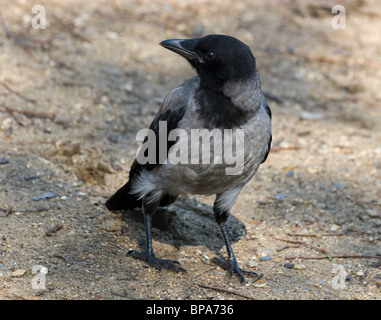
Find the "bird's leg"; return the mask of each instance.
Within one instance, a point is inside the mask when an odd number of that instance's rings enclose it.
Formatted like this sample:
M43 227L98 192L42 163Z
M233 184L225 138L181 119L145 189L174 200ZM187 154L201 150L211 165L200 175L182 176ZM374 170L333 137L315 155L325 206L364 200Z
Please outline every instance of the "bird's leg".
M246 282L245 276L242 274L254 275L257 279L255 280L258 280L264 275L260 274L255 273L257 272L252 271L248 271L240 268L238 265L232 248L230 242L227 232L226 226L227 225L224 224L220 225L221 232L223 236L227 251L228 257L227 263L222 263L221 266L228 270L230 277L232 277L234 273L238 275L242 283Z
M258 274L253 271L248 271L240 268L237 263L233 250L231 246L227 230L225 223L229 214L229 212L222 211L218 209L215 204L214 208L214 212L216 220L220 227L221 232L224 240L227 251L228 257L227 261L224 261L218 258L218 264L222 267L229 272L230 277L232 277L234 273L237 274L243 284L246 282L245 276L243 274L253 275L256 276L255 281L259 280L264 274Z
M129 255L135 258L146 261L150 266L154 267L159 270L163 267L175 271L182 271L187 272L184 268L178 266L179 262L174 260L168 260L157 258L153 250L152 241L152 217L160 201L154 204L147 204L147 202L143 200L143 208L144 220L146 235L146 248L145 252L141 252L133 250L128 251L128 255Z

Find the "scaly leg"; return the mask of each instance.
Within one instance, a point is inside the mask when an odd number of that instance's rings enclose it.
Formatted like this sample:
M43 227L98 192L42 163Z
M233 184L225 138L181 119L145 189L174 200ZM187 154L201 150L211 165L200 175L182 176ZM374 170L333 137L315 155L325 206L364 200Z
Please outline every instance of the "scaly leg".
M152 217L160 201L154 204L147 204L143 199L143 208L144 220L146 235L146 248L145 252L141 252L133 250L128 251L128 255L129 255L135 258L146 261L150 266L154 267L159 270L163 267L167 268L167 269L179 272L180 271L186 272L185 269L175 264L179 264L180 263L174 260L167 260L158 258L154 253L152 245Z
M245 276L243 274L255 275L257 279L255 281L259 280L264 274L259 274L259 275L255 272L251 271L247 271L243 269L239 268L233 250L231 246L226 227L225 223L228 217L230 212L227 210L221 210L217 205L219 197L222 196L218 194L214 206L214 212L215 218L220 227L223 237L227 251L228 257L227 262L220 259L217 259L218 264L224 268L224 269L228 270L230 277L232 277L234 273L238 275L241 282L244 283L246 282Z
M234 273L237 274L241 282L244 283L246 282L245 276L242 274L253 275L258 279L255 280L258 280L264 275L260 274L258 275L256 272L252 271L248 271L240 268L238 265L232 248L230 242L225 224L221 224L220 227L224 240L227 251L228 257L227 261L224 263L218 263L229 272L230 277L232 277Z

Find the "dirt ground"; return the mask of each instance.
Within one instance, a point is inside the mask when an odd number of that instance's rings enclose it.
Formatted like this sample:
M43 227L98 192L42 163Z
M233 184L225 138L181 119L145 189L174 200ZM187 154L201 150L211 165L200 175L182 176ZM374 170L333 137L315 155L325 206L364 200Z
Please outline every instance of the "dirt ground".
M0 299L364 299L381 300L381 143L381 3L377 0L345 1L346 29L334 30L331 25L333 1L295 1L279 0L257 1L224 1L176 0L166 1L38 1L46 10L47 28L36 30L31 27L33 17L31 0L0 1ZM135 140L137 131L148 126L167 92L194 74L186 61L158 45L164 39L195 37L212 33L229 34L247 43L253 50L262 79L262 86L273 112L273 147L268 159L251 182L242 191L229 219L234 251L241 267L265 274L260 281L243 285L213 263L213 258L226 255L223 241L211 212L212 198L183 198L156 216L153 229L154 247L158 256L178 260L188 273L159 272L126 255L129 249L144 245L144 230L140 213L113 214L104 207L105 200L125 182L138 145ZM35 266L43 266L48 273L36 273Z

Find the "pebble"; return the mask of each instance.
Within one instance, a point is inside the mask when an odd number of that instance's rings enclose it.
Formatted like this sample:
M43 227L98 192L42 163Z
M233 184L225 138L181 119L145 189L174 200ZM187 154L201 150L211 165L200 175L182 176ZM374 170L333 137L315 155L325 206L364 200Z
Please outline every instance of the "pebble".
M313 121L326 119L328 117L323 114L311 112L302 112L299 117L303 120L311 120Z
M260 266L259 265L259 263L255 261L249 261L245 264L249 267L253 267L252 268Z
M330 227L330 231L333 232L335 232L339 230L340 228L338 225L334 224L333 223Z
M366 212L367 215L372 218L381 218L381 211L379 211L375 209L367 209Z
M9 163L9 160L5 158L0 158L0 164L5 164Z
M46 290L44 289L42 289L38 291L35 293L35 296L40 296L44 294Z
M294 267L296 270L302 270L306 269L306 266L303 264L295 264Z
M261 261L268 261L272 259L272 256L263 256L258 259Z
M133 84L131 83L126 83L124 86L124 90L127 92L132 92L133 90Z
M288 268L286 269L290 269L294 268L295 265L291 263L288 262L284 264L284 267Z
M12 272L11 276L14 277L21 277L25 274L26 270L22 269L17 269L19 270L14 270L16 271Z
M304 78L304 74L302 72L296 71L292 73L292 77L297 80L302 80Z
M119 38L119 34L117 32L111 31L109 31L105 33L106 37L112 40L115 40Z
M364 273L362 270L359 271L355 274L359 277L364 277L365 274Z
M335 189L343 189L343 185L339 183L335 183L333 187Z
M44 200L56 197L58 195L54 192L49 192L43 195L39 196L37 196L32 198L33 201L37 201Z
M278 200L284 200L285 199L285 195L281 193L278 194L274 197Z
M289 170L287 173L287 177L294 177L294 171L293 170Z
M347 275L345 279L346 282L352 282L353 280L353 276L351 275Z

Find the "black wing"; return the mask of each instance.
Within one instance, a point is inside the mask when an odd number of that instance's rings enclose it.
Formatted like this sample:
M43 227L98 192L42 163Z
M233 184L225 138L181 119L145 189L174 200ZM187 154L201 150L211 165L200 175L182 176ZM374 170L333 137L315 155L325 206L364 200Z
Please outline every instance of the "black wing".
M168 136L171 130L176 129L178 124L183 117L185 113L185 108L184 106L174 110L170 109L163 113L157 114L155 118L148 129L152 130L155 134L155 163L147 163L139 166L140 168L144 168L150 171L159 165L164 162L167 157L169 149L177 142L175 141L168 141ZM166 122L166 129L167 149L165 150L160 150L159 145L160 129L160 122ZM137 164L130 170L130 179L132 173L133 175L132 169L138 169ZM148 138L146 137L144 143L146 143ZM149 149L145 150L148 151Z
M129 181L112 196L106 203L106 207L111 210L132 209L141 205L141 200L137 199L136 195L131 194L131 184L134 179L137 179L143 169L150 171L161 165L164 156L166 158L169 150L177 141L167 141L167 150L159 150L159 143L160 127L159 125L160 121L165 121L167 125L167 139L170 131L177 128L179 123L185 114L187 104L191 95L193 94L195 88L199 85L199 81L198 77L195 77L173 90L171 92L165 99L149 128L154 131L156 140L156 150L155 163L149 163L141 164L135 159L131 167L129 175ZM174 198L169 195L165 195L159 205L166 205L174 201Z
M261 102L263 101L263 105L266 112L270 118L270 122L272 118L272 113L270 108L266 100L263 95L263 100ZM262 162L263 163L265 162L269 154L271 148L272 138L272 134L270 134L267 151Z

